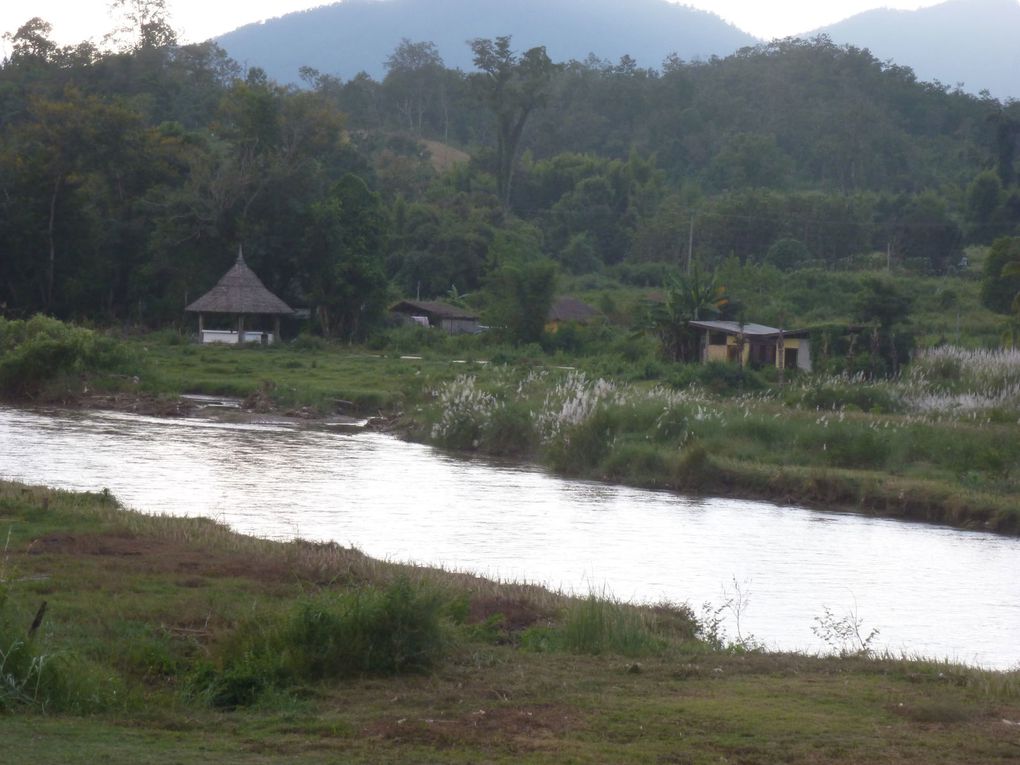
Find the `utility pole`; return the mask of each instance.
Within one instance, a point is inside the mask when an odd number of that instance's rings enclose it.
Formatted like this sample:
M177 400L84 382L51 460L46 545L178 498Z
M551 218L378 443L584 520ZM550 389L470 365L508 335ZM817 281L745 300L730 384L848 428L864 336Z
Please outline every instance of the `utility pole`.
M690 220L689 227L688 251L687 256L686 272L689 276L691 272L693 257L694 229L694 223L695 217L692 212Z

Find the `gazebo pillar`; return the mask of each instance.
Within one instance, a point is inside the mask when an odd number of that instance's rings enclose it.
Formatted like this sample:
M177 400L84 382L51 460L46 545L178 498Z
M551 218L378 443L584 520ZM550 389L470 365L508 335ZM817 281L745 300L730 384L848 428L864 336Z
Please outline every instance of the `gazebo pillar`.
M198 327L199 339L200 343L204 341L203 335L204 329L204 314L199 311L198 318Z
M238 318L237 328L238 336L238 344L243 344L244 326L244 315L239 313Z
M281 323L279 315L274 315L274 342L279 342L281 339L281 334L280 326L281 328Z

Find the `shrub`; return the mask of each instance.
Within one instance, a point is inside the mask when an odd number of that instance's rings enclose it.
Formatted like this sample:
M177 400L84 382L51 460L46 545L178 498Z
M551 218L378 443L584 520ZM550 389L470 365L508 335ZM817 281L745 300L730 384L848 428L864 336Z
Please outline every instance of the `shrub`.
M490 454L500 456L525 456L533 451L537 442L537 434L534 426L532 413L524 403L513 401L494 406L480 431L480 443L482 450Z
M684 388L694 384L698 384L717 395L760 390L768 386L760 373L734 363L718 362L711 362L706 364L688 364L679 366L669 379L669 384L675 388Z
M229 707L253 704L269 689L285 689L297 683L365 675L388 675L421 671L432 667L445 654L446 642L441 622L445 601L435 592L401 579L384 590L364 589L340 595L326 594L299 604L289 615L244 623L222 648L219 666L207 665L197 672L192 683L198 694L214 706Z
M638 480L643 484L660 485L669 473L669 467L663 449L652 444L640 443L624 443L617 445L605 461L603 467L604 477L615 480Z
M565 427L561 432L559 438L548 447L548 462L555 471L575 475L581 475L598 466L608 455L612 449L618 423L615 412L605 405L598 405L590 416L575 425Z
M858 381L848 381L844 384L816 385L797 390L791 390L785 399L788 405L825 410L840 410L850 408L878 414L887 414L900 412L905 408L891 387Z
M15 396L29 396L37 394L48 384L68 375L81 375L89 373L127 371L130 358L124 346L113 339L102 336L90 330L72 326L44 316L38 315L27 321L7 321L0 318L0 393Z
M5 607L6 594L0 589L0 714L20 709L72 713L91 713L112 707L118 698L123 696L120 680L71 655L48 652L37 638L26 637L23 625L15 625Z

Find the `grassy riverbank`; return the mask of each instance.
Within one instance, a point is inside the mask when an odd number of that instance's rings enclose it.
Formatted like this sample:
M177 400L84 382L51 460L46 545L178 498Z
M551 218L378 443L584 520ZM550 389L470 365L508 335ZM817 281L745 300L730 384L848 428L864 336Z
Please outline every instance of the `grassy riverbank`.
M732 366L660 365L628 360L625 347L593 356L549 356L534 348L488 347L480 337L453 340L425 332L397 333L375 349L334 346L310 338L286 347L249 348L198 346L168 332L114 343L46 320L32 319L45 329L44 340L21 344L34 352L8 353L8 392L19 400L57 402L161 414L184 414L180 393L238 396L248 412L314 419L337 414L384 417L396 432L446 449L528 460L562 474L647 487L836 507L1012 534L1020 531L1020 353L941 348L921 354L899 378L887 382L848 377L800 376L782 385Z
M139 387L156 392L202 392L246 396L251 407L316 414L337 411L395 415L398 432L446 449L533 461L562 474L646 487L838 507L1012 534L1020 532L1020 354L942 349L921 356L900 380L875 382L859 378L801 377L782 387L729 367L668 370L686 379L641 379L623 364L614 376L602 377L607 357L548 358L500 355L496 363L428 351L413 355L340 348L244 350L153 343L141 346L148 371Z
M285 762L715 762L997 763L1015 756L1020 740L1020 677L931 662L847 655L825 658L765 653L727 644L682 605L636 609L597 599L573 600L539 589L427 569L382 563L338 546L267 542L236 535L206 520L148 517L124 511L109 496L72 494L0 482L0 637L4 666L0 713L6 763L100 760L114 763ZM33 639L26 636L43 600L48 604ZM375 629L386 638L361 643Z

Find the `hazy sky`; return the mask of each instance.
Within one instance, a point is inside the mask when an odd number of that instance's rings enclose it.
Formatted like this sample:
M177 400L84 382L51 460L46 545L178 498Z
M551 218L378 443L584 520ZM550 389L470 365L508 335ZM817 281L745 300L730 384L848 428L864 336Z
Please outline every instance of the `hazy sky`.
M911 9L938 4L942 0L687 0L684 4L714 12L749 33L767 39L809 31L868 9L879 7ZM184 41L200 41L255 21L329 3L315 0L166 0L173 25L181 34ZM60 44L74 43L90 38L98 41L112 26L109 13L109 0L34 0L29 4L8 0L0 1L0 33L14 31L32 16L39 16L53 25L53 38ZM0 49L6 51L7 46L0 44Z

